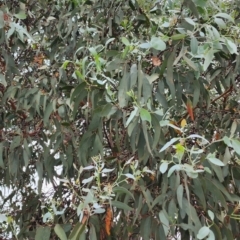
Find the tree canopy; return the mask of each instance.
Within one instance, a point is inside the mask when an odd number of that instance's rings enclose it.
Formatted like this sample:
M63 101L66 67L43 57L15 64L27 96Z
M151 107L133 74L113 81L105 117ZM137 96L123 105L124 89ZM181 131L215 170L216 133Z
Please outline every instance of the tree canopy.
M240 109L239 105L240 63L239 49L240 39L240 0L231 1L223 0L131 0L127 1L113 0L11 0L0 2L0 42L1 48L0 69L0 203L0 239L58 239L63 240L144 239L191 239L228 240L240 238Z

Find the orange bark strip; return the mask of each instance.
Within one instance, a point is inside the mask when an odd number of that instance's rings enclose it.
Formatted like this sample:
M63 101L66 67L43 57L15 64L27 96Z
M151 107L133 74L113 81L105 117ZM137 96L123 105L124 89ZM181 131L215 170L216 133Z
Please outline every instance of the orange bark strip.
M106 210L105 224L105 228L107 235L110 235L111 226L112 218L112 212L111 207L108 207L107 212Z
M190 117L192 121L194 121L194 117L192 104L190 100L188 98L187 105L187 110Z

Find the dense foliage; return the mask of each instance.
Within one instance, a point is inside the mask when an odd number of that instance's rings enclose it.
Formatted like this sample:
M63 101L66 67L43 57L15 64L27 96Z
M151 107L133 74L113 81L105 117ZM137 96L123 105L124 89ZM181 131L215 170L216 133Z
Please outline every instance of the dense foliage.
M240 239L240 143L239 139L240 123L239 91L240 77L240 58L239 54L240 32L240 0L231 1L215 0L131 0L127 1L113 0L29 0L25 1L10 0L1 2L0 19L1 68L0 79L0 195L0 239L73 239L145 239L227 239Z

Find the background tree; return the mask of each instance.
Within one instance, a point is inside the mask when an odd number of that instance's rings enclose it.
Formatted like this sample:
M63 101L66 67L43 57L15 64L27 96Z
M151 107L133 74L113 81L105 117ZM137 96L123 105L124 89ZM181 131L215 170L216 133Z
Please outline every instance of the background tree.
M239 217L240 183L239 98L240 63L239 50L239 37L240 1L173 0L161 1L132 0L126 1L114 0L17 1L1 2L0 19L1 68L0 79L0 171L2 207L0 217L2 239L131 239L165 239L170 238L191 239L237 239L240 235ZM52 188L50 192L44 189L47 182ZM6 187L10 194L5 194Z

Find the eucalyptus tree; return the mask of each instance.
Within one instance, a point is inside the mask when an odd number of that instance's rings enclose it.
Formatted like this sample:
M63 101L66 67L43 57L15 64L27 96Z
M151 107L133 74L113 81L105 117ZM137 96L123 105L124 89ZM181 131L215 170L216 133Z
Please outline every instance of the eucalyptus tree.
M151 1L135 0L124 1L96 0L15 1L1 2L0 19L1 68L0 79L0 169L1 190L0 237L8 239L143 239L238 239L240 234L239 217L240 183L239 98L240 63L239 51L240 21L240 1L174 0ZM3 189L10 189L8 195Z

